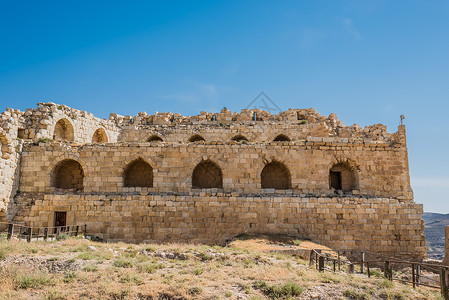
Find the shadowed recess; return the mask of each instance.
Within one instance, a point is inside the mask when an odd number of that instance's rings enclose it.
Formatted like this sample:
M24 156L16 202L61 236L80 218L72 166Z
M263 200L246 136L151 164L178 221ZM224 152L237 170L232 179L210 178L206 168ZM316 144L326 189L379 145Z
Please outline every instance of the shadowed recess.
M234 136L231 140L239 142L244 142L244 141L248 142L248 140L245 136L241 135L238 135Z
M195 168L192 175L192 188L222 188L222 184L223 180L222 176L222 172L219 166L210 160L206 160L198 164Z
M153 187L153 168L146 162L140 158L130 163L125 169L124 174L124 187Z
M188 141L191 142L196 142L205 141L205 139L200 135L196 134L196 135L191 136Z
M283 164L279 162L272 162L267 164L266 164L261 174L261 184L262 188L266 189L271 188L278 190L283 190L291 188L291 182L290 173L287 167Z
M84 173L82 168L79 162L74 160L68 159L60 162L54 169L52 176L52 186L56 188L67 189L72 189L83 190L83 185Z
M102 128L100 128L96 130L92 138L92 143L107 143L108 141L107 135L104 129Z
M279 134L281 135L276 136L274 140L272 140L276 142L283 141L290 141L290 138L283 134Z
M337 190L341 190L344 192L349 192L355 189L357 189L357 185L355 173L350 167L343 163L338 163L333 166L330 170L329 175L329 182L330 188Z
M54 129L53 140L58 141L70 141L70 142L74 141L74 130L72 125L68 120L64 118L65 119L60 119L56 124Z
M162 138L156 135L153 135L147 139L147 142L162 142L163 140Z

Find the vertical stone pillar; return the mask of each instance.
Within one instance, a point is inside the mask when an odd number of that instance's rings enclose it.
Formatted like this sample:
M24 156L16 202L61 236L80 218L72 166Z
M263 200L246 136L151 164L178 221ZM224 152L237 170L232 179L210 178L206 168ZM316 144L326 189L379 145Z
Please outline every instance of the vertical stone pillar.
M398 126L397 137L397 142L400 144L404 146L406 146L406 134L405 125L400 125Z
M446 225L444 228L445 237L444 240L444 249L445 253L443 261L443 264L448 265L449 265L449 225Z

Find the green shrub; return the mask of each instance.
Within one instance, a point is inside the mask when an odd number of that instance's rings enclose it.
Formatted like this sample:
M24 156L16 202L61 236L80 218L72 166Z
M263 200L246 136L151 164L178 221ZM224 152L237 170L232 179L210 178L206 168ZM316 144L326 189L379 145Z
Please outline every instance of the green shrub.
M256 281L253 285L254 289L258 289L261 291L267 296L272 299L282 299L294 297L298 296L305 290L294 282L288 282L282 285L270 285L263 281Z
M357 300L363 300L368 299L367 295L364 293L351 290L345 290L343 294L346 297L350 299Z
M201 275L204 271L204 270L200 268L197 268L193 270L193 274L196 275Z
M85 266L83 269L84 271L89 272L94 272L98 271L98 266L96 265L87 265L89 266Z
M295 246L301 246L299 245L303 242L300 240L294 240L293 242Z
M133 263L131 259L123 258L119 258L115 260L113 264L116 267L127 268L131 268L133 267Z
M64 283L68 283L72 282L76 279L77 275L75 271L74 273L73 271L71 272L66 272L63 279Z
M40 143L45 143L52 142L53 140L49 138L39 138L37 142Z
M47 274L43 273L39 273L35 274L31 273L32 274L18 274L16 278L16 286L20 289L37 288L41 286L48 285L52 285L53 281L51 277Z
M5 251L1 250L0 251L0 260L4 260L6 258L6 254Z
M68 239L70 236L66 233L60 233L60 234L56 236L56 240L59 241Z
M144 273L153 273L158 269L163 269L165 265L161 264L156 264L148 262L144 262L137 265L137 267L138 271Z
M381 272L374 270L370 270L370 275L376 277L378 277L379 278L383 276Z
M202 289L199 287L193 287L188 290L188 294L193 296L198 295L202 293Z

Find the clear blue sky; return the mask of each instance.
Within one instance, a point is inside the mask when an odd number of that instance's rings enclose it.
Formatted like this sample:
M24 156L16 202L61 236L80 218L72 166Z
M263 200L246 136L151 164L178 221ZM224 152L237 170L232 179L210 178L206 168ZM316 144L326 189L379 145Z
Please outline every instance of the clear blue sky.
M261 91L265 91L282 109L313 107L324 116L333 112L347 125L385 123L391 133L395 131L401 114L406 115L411 175L416 201L423 204L426 211L449 213L449 128L447 115L449 107L449 1L380 0L370 1L331 1L38 1L0 1L0 110L9 107L24 109L37 103L51 101L91 112L98 117L107 118L110 112L131 116L143 110L148 113L171 111L187 115L207 111L218 111L225 106L234 111L240 111Z

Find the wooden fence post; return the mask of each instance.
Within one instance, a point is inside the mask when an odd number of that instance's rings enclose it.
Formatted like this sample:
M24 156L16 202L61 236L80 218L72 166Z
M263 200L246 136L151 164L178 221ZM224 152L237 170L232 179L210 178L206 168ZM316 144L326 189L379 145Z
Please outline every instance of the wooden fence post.
M48 237L48 228L44 228L44 241L47 241Z
M27 235L27 242L31 242L32 234L32 227L30 227L26 230L28 230Z
M354 266L351 262L348 266L348 272L349 274L353 274L354 272Z
M446 276L447 270L443 267L444 268L440 268L440 280L441 294L445 300L448 300L449 298L449 294L447 285Z
M87 224L85 224L84 227L84 236L88 235L87 234Z
M416 282L415 269L415 264L413 263L411 264L412 270L412 285L414 289L416 287L415 282Z
M369 265L368 261L366 264L366 266L368 277L371 277Z
M333 272L336 272L336 261L337 260L333 259Z
M79 232L79 225L76 226L75 236L78 236Z
M365 257L365 252L362 252L361 263L361 272L363 275L364 271L364 267Z
M338 266L338 269L340 272L341 268L340 253L340 250L337 251Z
M418 286L419 288L420 276L420 265L419 263L416 267L416 286Z
M9 240L13 237L14 225L15 224L8 224L8 229L7 240Z
M324 272L324 257L320 255L319 258L319 272Z
M389 275L393 273L391 272L390 271L390 265L389 261L385 261L384 266L384 277L387 279L392 280L392 277Z

